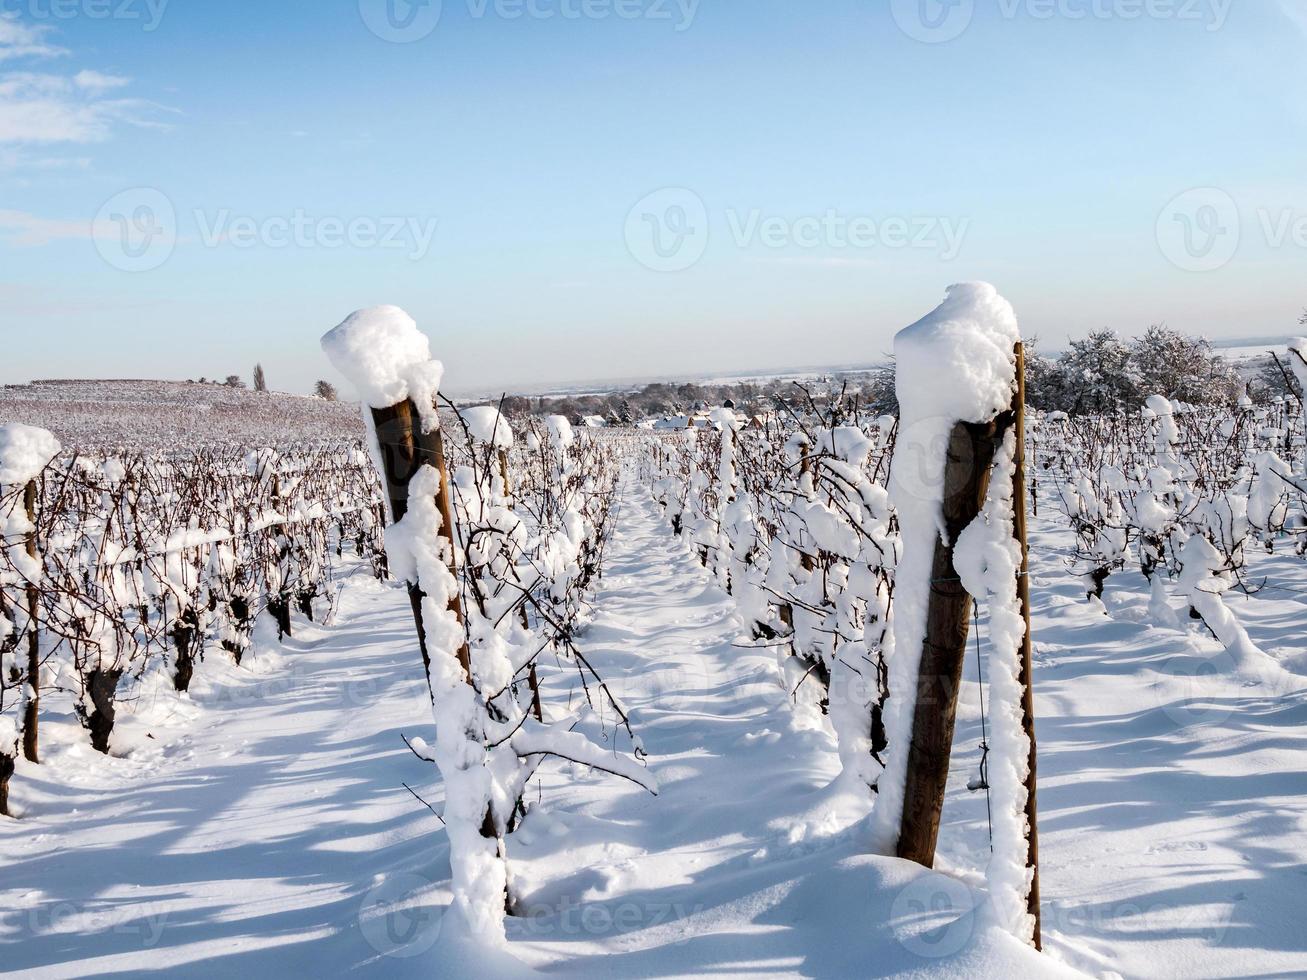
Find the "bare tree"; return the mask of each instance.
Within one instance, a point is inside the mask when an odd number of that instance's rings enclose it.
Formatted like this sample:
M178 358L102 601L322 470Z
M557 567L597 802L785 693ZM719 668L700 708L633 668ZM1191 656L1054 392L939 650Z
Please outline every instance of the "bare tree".
M332 402L337 401L338 397L337 389L330 383L324 380L320 380L316 382L314 389L314 394L323 400Z

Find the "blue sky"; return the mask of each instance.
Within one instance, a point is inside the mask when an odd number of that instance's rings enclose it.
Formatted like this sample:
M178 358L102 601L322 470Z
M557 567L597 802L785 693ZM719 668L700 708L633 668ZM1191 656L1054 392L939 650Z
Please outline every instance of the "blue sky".
M412 9L402 0L0 0L0 383L64 376L218 377L264 363L273 387L302 391L329 372L317 338L358 306L398 303L429 333L453 391L584 379L871 361L888 351L893 332L933 307L955 280L993 280L1047 348L1104 325L1132 334L1157 321L1216 338L1292 333L1307 299L1306 1L1300 0L556 0L458 0Z

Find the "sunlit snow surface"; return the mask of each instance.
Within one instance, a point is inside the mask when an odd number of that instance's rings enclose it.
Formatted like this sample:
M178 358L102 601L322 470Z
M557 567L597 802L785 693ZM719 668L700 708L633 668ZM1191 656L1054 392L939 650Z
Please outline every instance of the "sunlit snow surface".
M0 824L0 971L57 978L168 970L177 976L495 977L534 970L553 976L1053 977L1068 967L1132 977L1288 976L1306 971L1307 709L1300 690L1246 686L1210 635L1151 626L1148 589L1137 572L1112 576L1102 609L1085 603L1080 581L1061 567L1070 532L1036 520L1033 542L1044 958L978 923L988 842L984 795L965 791L979 761L980 726L974 657L969 657L936 874L867 853L866 802L829 785L840 768L832 735L786 705L771 650L744 650L730 600L679 547L639 486L629 485L586 650L635 713L661 787L658 799L627 783L547 766L538 793L547 803L509 842L520 915L508 923L510 961L454 945L441 929L450 866L437 821L401 784L440 809L444 796L432 769L408 751L399 735L432 737L430 710L405 593L353 576L333 627L300 624L283 648L265 633L246 670L205 661L186 700L163 685L142 685L116 731L117 758L96 757L59 696L46 699L45 766L21 765L12 790L21 819ZM1306 595L1270 592L1227 600L1256 643L1300 677L1307 669L1302 637ZM1256 555L1254 574L1294 582L1301 560Z

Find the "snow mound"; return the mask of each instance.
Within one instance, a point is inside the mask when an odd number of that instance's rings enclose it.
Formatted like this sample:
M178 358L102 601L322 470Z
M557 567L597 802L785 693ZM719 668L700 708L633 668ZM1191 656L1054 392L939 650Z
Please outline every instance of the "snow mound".
M482 444L492 444L497 448L508 448L514 444L514 434L509 424L496 406L477 406L463 409L460 413L474 440Z
M17 423L0 426L0 484L23 485L36 478L62 450L61 444L51 433L43 429Z
M558 447L566 448L572 445L575 440L573 429L568 419L563 416L555 415L549 417L547 421L548 427L553 440Z

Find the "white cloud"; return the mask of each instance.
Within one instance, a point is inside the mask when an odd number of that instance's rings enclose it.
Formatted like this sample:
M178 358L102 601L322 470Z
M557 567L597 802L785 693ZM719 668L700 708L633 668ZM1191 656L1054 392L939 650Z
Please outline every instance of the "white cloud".
M108 139L117 126L159 127L158 116L163 107L142 99L110 96L131 83L128 78L83 67L71 75L17 70L0 75L0 144L94 143ZM49 26L24 24L11 14L0 15L0 63L20 59L39 59L68 55L67 50L48 43Z
M0 76L0 143L84 143L99 142L108 139L116 125L123 124L141 127L160 127L157 117L162 108L141 98L104 98L105 91L129 84L127 79L84 70L71 77L51 74L23 72Z
M120 76L109 75L93 70L82 70L72 77L73 84L80 89L93 92L101 92L126 86L130 83L130 79Z
M24 212L9 210L0 210L0 242L14 247L38 247L60 240L84 240L94 237L92 223L85 221L67 221L44 218Z
M67 49L46 43L45 38L53 29L46 25L28 25L20 22L15 14L0 14L0 62L17 58L40 57L55 57L68 54Z

